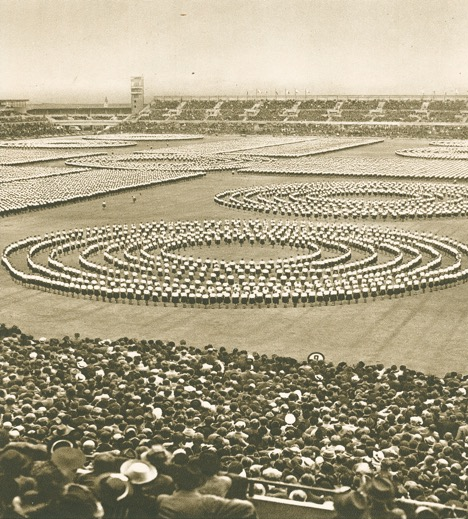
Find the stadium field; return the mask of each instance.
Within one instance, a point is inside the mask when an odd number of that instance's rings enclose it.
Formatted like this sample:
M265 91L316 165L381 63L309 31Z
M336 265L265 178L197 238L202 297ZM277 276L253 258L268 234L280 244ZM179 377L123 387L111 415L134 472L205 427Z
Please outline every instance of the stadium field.
M454 288L409 296L399 299L380 298L376 301L314 307L211 309L145 305L113 304L62 296L37 290L27 289L13 282L3 267L0 271L0 321L10 326L16 324L24 332L36 336L61 337L79 332L81 336L108 338L133 337L178 341L185 339L188 343L202 347L208 344L242 349L305 359L310 352L321 351L327 360L405 365L418 370L442 375L449 371L468 372L468 357L464 354L468 339L468 283ZM230 209L214 204L214 195L224 190L255 185L313 180L314 179L223 173L208 173L205 177L175 184L121 193L87 201L7 217L0 220L0 249L23 237L61 230L118 223L127 224L158 220L246 219L264 216ZM468 222L464 219L428 220L388 223L389 226L427 232L450 237L468 244ZM395 150L407 147L427 146L429 141L403 140L394 139L370 146L339 152L335 156L393 157ZM215 247L189 251L194 256L219 258L221 251ZM266 259L274 258L275 251L268 247ZM250 259L248 245L244 245L246 259ZM108 207L101 208L104 199ZM138 198L133 204L132 194Z

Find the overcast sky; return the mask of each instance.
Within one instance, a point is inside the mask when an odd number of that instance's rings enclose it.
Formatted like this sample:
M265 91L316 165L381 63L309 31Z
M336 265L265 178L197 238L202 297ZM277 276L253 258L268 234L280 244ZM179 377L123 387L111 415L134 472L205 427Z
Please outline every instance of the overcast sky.
M397 94L468 93L468 0L0 0L0 98L28 97L32 102L102 102L107 95L110 103L129 102L130 76L144 75L146 100L155 95L238 95L254 94L256 90L272 95L286 91L315 94Z

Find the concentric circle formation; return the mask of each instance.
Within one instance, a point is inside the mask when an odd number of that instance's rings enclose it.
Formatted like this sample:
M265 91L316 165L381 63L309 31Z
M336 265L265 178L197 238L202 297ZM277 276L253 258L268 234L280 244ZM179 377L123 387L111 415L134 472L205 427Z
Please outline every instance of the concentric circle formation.
M214 196L216 202L227 207L276 215L339 219L368 219L372 220L383 219L416 219L450 217L462 217L468 215L468 187L453 184L433 183L383 182L379 181L369 182L336 182L297 183L256 186L225 191Z
M466 160L468 159L468 147L457 146L453 145L447 146L431 146L423 148L419 148L399 150L395 152L397 155L409 157L432 159Z
M2 262L14 279L28 286L75 297L93 298L104 301L148 305L168 305L198 307L310 306L348 303L386 297L400 297L465 282L468 276L468 246L451 239L427 234L374 226L357 226L350 223L336 224L262 220L251 220L152 222L135 225L117 225L60 231L42 236L29 237L8 246L3 253ZM244 259L235 261L228 259L242 247ZM201 259L209 248L210 256L225 259ZM262 248L265 253L263 259L248 259L262 254ZM29 271L18 268L26 263ZM284 257L267 259L272 254Z
M456 140L444 140L432 141L428 144L431 146L455 147L463 147L468 148L468 140L464 139L460 139Z

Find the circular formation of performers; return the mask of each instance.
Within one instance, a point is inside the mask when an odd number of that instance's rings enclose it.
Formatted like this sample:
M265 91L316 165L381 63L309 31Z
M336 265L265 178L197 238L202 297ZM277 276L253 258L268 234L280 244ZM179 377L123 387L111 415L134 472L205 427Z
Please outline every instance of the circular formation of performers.
M454 147L464 147L468 148L468 140L464 139L458 139L456 140L443 140L433 141L428 144L431 146L435 146Z
M437 183L384 182L379 181L357 182L336 181L330 182L276 184L235 189L225 191L216 195L214 199L218 204L231 208L291 217L337 219L401 220L467 216L468 212L468 188L460 185Z
M421 158L436 159L449 159L456 160L461 159L465 160L468 159L468 148L464 147L451 145L446 147L440 146L433 146L422 148L399 150L394 153L401 156Z
M201 172L210 171L217 171L236 170L244 166L251 159L225 154L219 154L208 156L198 155L198 154L161 151L157 149L153 151L147 150L142 152L116 155L102 155L89 157L73 158L65 163L70 166L96 169L139 170L153 170L183 172L192 171L197 171Z
M366 225L319 223L255 219L251 220L159 221L129 225L110 225L53 232L42 236L31 236L11 244L3 251L2 262L14 279L25 285L70 296L133 304L157 304L203 308L214 307L314 306L343 304L387 297L394 298L452 286L468 279L468 246L449 238L426 233ZM203 258L194 254L197 250L202 256L208 247L214 256L231 256L242 247L245 251L245 259L237 260ZM254 254L258 255L263 246L266 258L259 260L248 259ZM276 259L267 258L276 249L283 257ZM21 270L25 254L29 271Z

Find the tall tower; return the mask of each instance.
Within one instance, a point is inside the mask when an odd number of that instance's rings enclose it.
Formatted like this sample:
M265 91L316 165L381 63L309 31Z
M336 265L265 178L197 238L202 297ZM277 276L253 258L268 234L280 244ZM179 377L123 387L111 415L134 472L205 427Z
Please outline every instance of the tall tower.
M131 77L131 108L132 114L139 113L144 107L144 80L142 76L136 77Z

